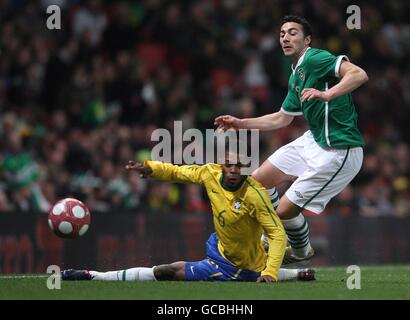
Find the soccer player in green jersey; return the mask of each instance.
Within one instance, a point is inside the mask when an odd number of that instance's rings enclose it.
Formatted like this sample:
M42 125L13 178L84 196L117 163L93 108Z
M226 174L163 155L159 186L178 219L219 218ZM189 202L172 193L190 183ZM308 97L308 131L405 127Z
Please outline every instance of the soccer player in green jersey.
M335 56L327 51L310 47L312 39L311 27L305 19L295 16L285 16L280 31L280 42L284 55L290 58L292 65L292 73L289 79L288 92L280 111L260 117L239 119L229 115L223 115L216 118L214 123L224 130L231 128L240 129L274 130L289 125L296 116L304 116L309 130L292 142L280 148L269 157L252 175L267 189L277 213L282 220L290 246L287 249L283 263L288 264L310 259L314 253L309 240L309 229L305 218L301 212L306 209L317 214L321 213L329 201L346 187L359 171L363 160L363 140L357 124L357 115L352 99L351 92L369 80L366 72L349 61L346 56ZM275 186L286 181L294 181L280 200Z

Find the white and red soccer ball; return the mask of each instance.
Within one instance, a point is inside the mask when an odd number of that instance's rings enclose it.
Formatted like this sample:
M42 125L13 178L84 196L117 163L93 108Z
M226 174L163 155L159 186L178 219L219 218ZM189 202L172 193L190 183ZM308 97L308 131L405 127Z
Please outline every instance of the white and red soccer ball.
M64 238L69 238L73 239L83 235L87 232L90 224L90 213L88 208L79 200L72 198L66 198L57 202L51 209L48 216L48 224L51 230L58 236Z

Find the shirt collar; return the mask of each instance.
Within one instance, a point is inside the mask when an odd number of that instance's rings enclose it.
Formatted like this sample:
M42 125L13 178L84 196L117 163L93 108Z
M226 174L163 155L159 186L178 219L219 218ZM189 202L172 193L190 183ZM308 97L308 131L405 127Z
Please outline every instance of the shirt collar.
M226 185L224 182L223 177L223 172L220 177L220 183L223 188L228 191L233 192L234 192L240 189L244 182L247 178L247 176L241 176L241 181L235 186L234 187Z
M294 69L292 64L291 63L291 67L293 74L297 68L303 61L304 57L306 53L310 48L311 47L307 47L305 51L301 57L299 58L297 63Z

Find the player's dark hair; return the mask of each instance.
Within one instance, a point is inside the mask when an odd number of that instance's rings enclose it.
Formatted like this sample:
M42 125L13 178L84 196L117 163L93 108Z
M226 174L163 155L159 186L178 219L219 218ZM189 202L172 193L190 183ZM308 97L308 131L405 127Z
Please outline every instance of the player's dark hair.
M225 140L225 155L233 149L230 148L235 148L236 150L236 154L240 156L239 161L243 156L243 158L247 157L250 153L250 144L247 137L240 137L238 133L239 132L235 132L236 138L229 140ZM249 166L252 164L250 163L242 163L242 166ZM223 163L225 162L225 159L222 159Z
M245 154L248 154L250 150L249 149L249 144L247 141L243 141L243 140L238 138L236 139L230 140L226 140L225 143L225 153L228 152L229 152L233 149L230 148L235 148L238 155L241 152Z
M304 37L311 36L312 39L312 29L310 23L305 19L301 17L294 15L288 15L284 17L282 21L282 24L289 22L294 22L300 24L302 27L304 35Z

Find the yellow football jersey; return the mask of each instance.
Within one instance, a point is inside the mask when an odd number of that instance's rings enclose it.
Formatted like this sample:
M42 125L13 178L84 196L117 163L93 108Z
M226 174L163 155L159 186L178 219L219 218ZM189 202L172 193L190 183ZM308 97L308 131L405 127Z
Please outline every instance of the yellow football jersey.
M179 166L157 161L145 161L153 170L151 177L172 182L183 183L193 183L203 185L206 189L212 208L215 229L218 239L218 248L222 256L235 266L240 268L259 272L263 275L269 275L276 279L283 259L287 243L286 236L282 223L271 205L270 199L262 185L250 176L244 178L241 184L234 189L224 185L222 178L222 168L219 164L193 165L185 165ZM264 230L269 242L269 251L266 258L261 236Z

